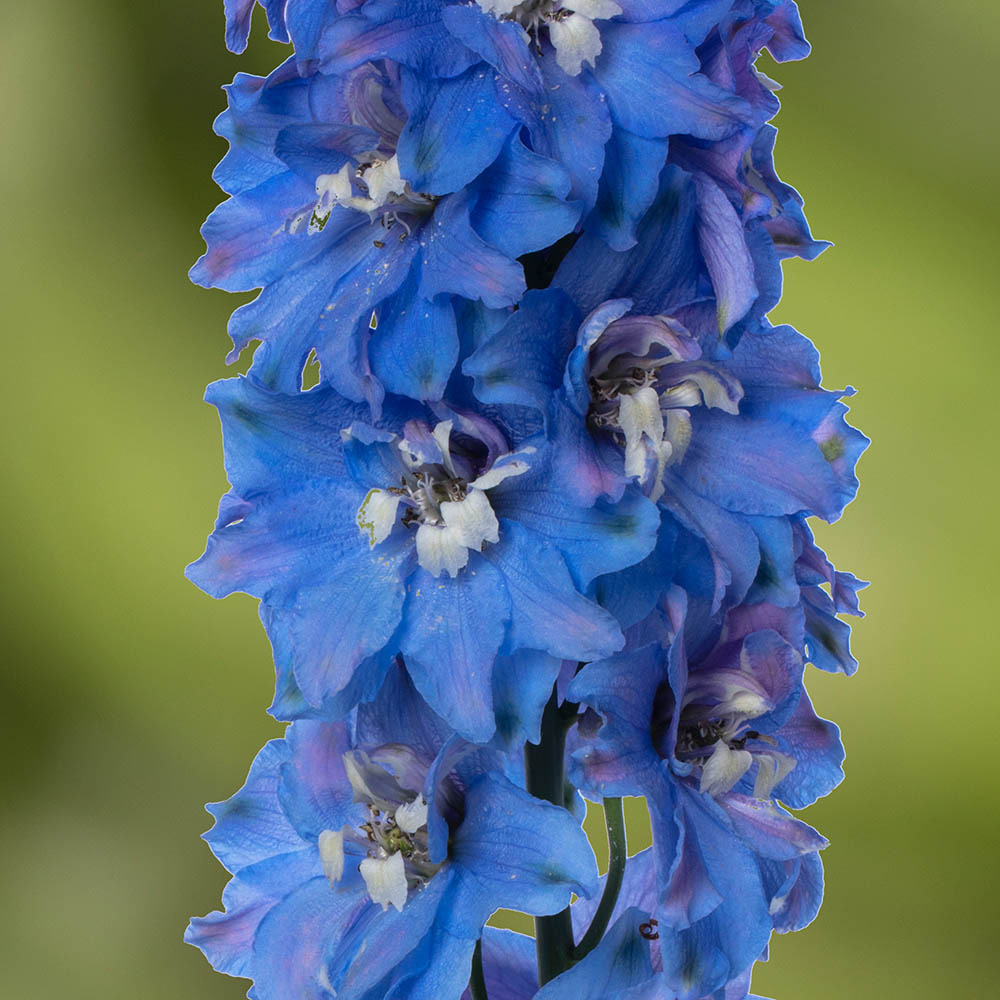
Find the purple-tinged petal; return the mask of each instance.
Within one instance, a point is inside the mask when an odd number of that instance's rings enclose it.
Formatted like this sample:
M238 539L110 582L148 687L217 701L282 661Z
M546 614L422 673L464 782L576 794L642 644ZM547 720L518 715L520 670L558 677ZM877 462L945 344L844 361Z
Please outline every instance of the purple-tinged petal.
M323 33L320 48L321 58L320 67L323 73L342 75L366 62L387 58L413 69L423 77L452 77L463 72L478 61L476 54L443 26L440 0L409 0L404 9L394 0L367 0L361 12L344 14L330 19Z
M637 24L614 21L601 26L603 50L597 61L595 76L605 90L614 119L631 132L647 138L664 138L673 134L689 134L712 140L723 138L754 117L752 109L746 101L718 86L699 72L698 58L678 27L666 20Z
M758 291L754 281L753 262L746 247L743 224L729 200L716 184L701 174L694 174L694 181L697 199L698 237L701 250L714 287L717 304L717 319L720 336L745 315L757 297Z
M300 721L289 727L286 737L290 754L281 769L281 779L278 794L284 813L303 839L312 842L326 829L338 830L346 824L353 822L361 807L354 803L352 790L344 768L343 756L352 746L347 724Z
M832 791L844 777L842 765L845 756L838 726L817 716L807 693L803 691L793 715L775 735L778 739L778 749L796 759L796 767L774 788L774 796L791 808L803 808Z
M185 933L184 940L200 949L216 970L232 976L254 978L253 949L260 925L275 906L281 904L289 892L302 882L320 874L318 857L315 848L311 847L294 852L270 857L243 870L227 884L222 897L224 911L215 911L204 917L192 919Z

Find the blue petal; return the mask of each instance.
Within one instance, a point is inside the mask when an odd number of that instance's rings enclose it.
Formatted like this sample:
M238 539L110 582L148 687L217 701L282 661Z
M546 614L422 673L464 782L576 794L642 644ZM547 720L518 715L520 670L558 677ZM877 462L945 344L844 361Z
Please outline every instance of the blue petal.
M469 217L470 197L467 193L447 197L438 204L431 226L421 233L424 259L421 292L424 298L431 299L442 293L458 294L470 299L479 299L489 308L501 308L518 302L525 290L524 274L521 265L487 244L472 228Z
M438 716L433 713L417 692L409 676L397 659L392 665L381 689L374 701L359 706L356 718L356 743L363 746L378 746L398 741L401 734L405 734L407 744L428 761L432 761L452 734L451 728Z
M440 295L429 301L418 296L419 274L414 267L399 291L380 305L377 311L377 326L368 347L372 371L387 391L419 400L441 400L459 354L459 343L453 307L448 296Z
M206 392L206 401L217 408L222 425L227 478L235 491L250 494L269 489L281 490L302 479L338 479L344 476L344 463L339 444L340 431L365 415L363 409L326 390L290 396L268 392L244 377L211 382Z
M463 72L478 61L475 54L443 26L440 0L409 0L404 6L393 0L367 0L360 13L343 13L329 21L322 38L320 67L324 73L342 75L366 62L387 58L413 69L423 77L451 77Z
M327 693L319 705L310 704L294 677L294 649L291 642L290 630L275 623L274 618L283 618L288 612L261 605L260 616L271 641L276 673L275 696L267 712L281 722L301 719L322 720L342 720L360 703L370 701L379 690L392 659L384 650L359 664L348 682L337 691Z
M660 518L656 505L632 486L616 504L599 499L592 507L578 506L568 501L561 489L548 482L549 477L530 473L509 479L495 491L496 499L493 505L498 516L521 522L559 548L578 586L584 590L596 576L627 568L643 560L655 547Z
M771 920L757 862L754 856L732 832L721 809L707 797L682 788L681 805L686 834L697 844L709 878L721 901L711 913L689 926L670 929L666 919L661 920L660 937L664 974L680 1000L694 1000L721 988L731 979L748 969L762 952L770 936Z
M307 234L304 229L295 234L287 233L280 224L312 209L316 202L315 187L291 172L273 175L255 187L235 195L215 208L200 229L207 246L206 252L189 272L192 281L205 287L218 287L228 291L245 291L276 281L290 268L322 252L330 244L332 233Z
M325 960L327 977L338 1000L368 1000L372 996L384 997L391 984L395 970L412 957L422 965L427 961L422 952L426 937L452 893L454 874L454 867L448 863L420 891L412 894L401 912L391 908L383 912L365 897L351 923L338 934L336 926L328 938L328 948ZM378 942L378 948L371 947L372 942Z
M558 658L584 661L599 659L623 647L624 639L615 621L607 612L577 592L562 555L540 535L513 521L500 520L500 544L488 546L483 555L503 573L511 602L512 619L506 645L507 653L521 648L540 649Z
M224 0L224 7L226 22L226 45L230 51L237 54L241 53L246 49L251 23L251 19L256 0Z
M453 835L450 856L459 884L454 908L445 917L445 926L454 933L475 938L488 917L500 906L536 915L554 914L569 904L572 892L588 897L596 891L598 877L594 854L580 825L568 811L533 797L496 774L486 774L470 787L466 796L466 817Z
M715 290L718 327L721 335L746 314L757 297L758 291L754 281L754 266L745 242L743 223L730 202L717 185L704 175L696 173L694 180L697 197L699 244Z
M662 512L656 546L647 557L634 565L616 573L598 577L595 582L594 596L603 607L614 615L624 630L646 618L673 580L676 559L675 550L678 531L676 521L667 512Z
M665 675L663 650L657 645L650 645L588 664L574 678L567 690L567 697L597 711L605 722L594 739L583 742L579 750L574 752L570 771L573 782L596 799L606 796L644 794L648 787L661 782L662 763L653 746L650 725L655 695Z
M338 830L346 824L362 818L363 807L355 803L352 789L344 768L343 756L352 746L347 724L305 721L292 723L285 738L290 750L289 758L282 765L278 796L286 816L304 840L315 841L324 830Z
M287 32L294 49L299 72L304 75L315 69L319 57L320 41L323 28L330 17L329 0L297 0L284 4L284 19Z
M774 797L794 809L803 808L832 791L844 778L842 765L845 757L839 729L835 724L817 716L807 693L803 690L795 712L776 734L781 751L794 757L797 766L775 787Z
M390 538L376 549L351 559L341 556L326 583L303 594L298 606L282 617L279 627L285 630L292 647L295 678L303 694L311 704L319 706L328 695L340 691L350 683L356 668L369 656L382 650L397 628L401 617L405 593L404 582L412 566L412 544L406 539L396 546Z
M633 312L640 315L670 314L676 306L693 301L697 297L699 252L696 244L694 191L689 175L669 165L661 174L659 194L637 229L637 245L625 253L614 251L599 237L584 233L566 256L552 283L567 291L584 313L611 299L628 298L633 299Z
M487 742L495 730L492 700L492 679L493 661L502 642L510 610L503 578L489 563L473 554L468 565L454 578L443 576L436 578L420 568L408 581L402 629L398 641L415 686L435 711L448 720L455 730L474 742Z
M285 165L275 154L274 148L278 133L292 120L308 120L309 83L298 76L290 61L275 69L267 78L241 73L237 74L232 83L222 88L227 92L228 106L213 123L213 130L228 141L230 148L213 171L212 178L226 193L231 195L254 188L269 178L285 171Z
M817 852L803 856L795 862L778 863L762 861L761 868L766 888L772 892L772 918L775 930L780 934L802 929L814 920L822 902L824 883L822 862ZM782 873L786 876L783 882L778 882Z
M529 290L507 323L463 362L462 372L474 379L476 396L484 403L511 403L532 407L545 414L553 393L561 382L565 359L574 343L579 316L569 297L557 289Z
M494 664L493 677L493 697L498 737L509 747L520 747L526 742L538 744L543 711L564 662L540 651L524 649L507 656L499 657Z
M687 134L714 140L724 138L753 117L752 109L743 99L722 89L701 73L697 56L677 26L666 20L633 25L616 21L602 25L601 36L603 49L596 63L595 76L606 92L613 118L630 131L645 138L664 138L673 134Z
M497 100L493 73L480 63L454 79L422 80L407 71L402 76L402 94L409 116L399 139L397 149L400 173L415 190L440 195L454 192L465 186L495 160L516 123Z
M486 926L483 935L483 965L488 997L492 1000L530 1000L538 990L535 939L523 934ZM472 1000L467 992L461 1000Z
M473 4L447 6L440 12L441 21L452 35L474 51L502 75L519 86L530 92L539 91L543 86L537 62L529 47L529 41L523 28L514 21L502 21Z
M559 163L527 149L518 136L514 135L507 142L500 156L475 184L478 199L472 214L472 223L476 231L489 243L509 256L514 257L550 246L574 228L580 216L580 204L565 202L571 186L570 176Z
M350 124L309 123L288 125L279 132L275 139L274 154L304 181L314 186L319 175L337 172L344 164L353 163L363 153L378 146L379 136L371 130Z
M640 935L639 927L648 919L648 913L635 906L623 912L608 930L598 946L577 964L542 987L535 996L535 1000L615 1000L621 992L646 982L653 976L649 942Z
M326 878L321 876L298 886L262 920L255 940L252 967L255 984L252 995L259 1000L293 996L298 1000L329 1000L329 992L322 983L322 973L325 953L329 946L345 929L360 908L371 906L370 902L354 893L338 893L331 888Z
M289 757L290 747L284 739L274 739L265 744L255 758L243 787L227 801L207 804L206 809L215 819L214 825L204 836L215 855L231 873L273 856L303 849L302 840L280 807L277 796L281 767Z
M320 873L318 855L313 846L269 858L243 870L226 885L222 898L225 912L215 911L202 918L193 918L185 932L184 941L201 949L216 970L234 976L253 977L253 946L260 924L276 904L280 903L296 886Z
M570 197L581 200L586 212L595 204L600 177L605 161L605 146L612 134L612 119L603 94L589 72L570 79L558 65L551 49L539 60L546 90L533 101L532 114L519 116L525 121L534 151L564 164L572 179Z
M625 251L636 244L636 226L656 197L659 175L666 160L668 144L666 139L649 139L638 136L619 126L614 131L605 148L604 171L602 175L595 210L587 225L588 232L603 238L614 251Z

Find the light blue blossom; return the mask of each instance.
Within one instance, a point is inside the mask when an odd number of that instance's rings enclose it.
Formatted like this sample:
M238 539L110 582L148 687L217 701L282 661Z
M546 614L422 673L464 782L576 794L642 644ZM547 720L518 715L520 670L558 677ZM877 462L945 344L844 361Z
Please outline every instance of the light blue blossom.
M537 914L553 913L570 903L571 892L586 896L596 891L597 873L593 854L578 822L566 811L531 797L504 776L502 762L449 736L448 727L424 706L400 667L394 667L379 698L359 711L355 724L294 722L284 739L270 741L256 758L244 787L232 799L209 807L217 821L205 838L233 876L222 897L226 909L192 921L186 939L201 948L217 970L252 979L255 1000L365 1000L392 995L431 1000L459 999L468 981L473 950L488 917L499 905Z
M361 422L362 408L325 389L289 396L269 393L247 378L216 382L207 394L222 418L230 491L224 498L205 555L189 568L189 577L214 597L242 590L260 598L282 679L290 674L308 705L320 707L331 698L351 695L340 711L377 685L389 659L400 651L421 694L465 736L485 742L494 732L491 677L496 654L528 648L573 661L599 659L622 647L624 640L616 620L585 594L593 579L640 562L654 546L659 518L654 506L633 489L616 504L577 505L552 476L546 441L540 436L511 447L498 426L480 416L442 409L440 421L416 404L387 400L384 420L378 427Z

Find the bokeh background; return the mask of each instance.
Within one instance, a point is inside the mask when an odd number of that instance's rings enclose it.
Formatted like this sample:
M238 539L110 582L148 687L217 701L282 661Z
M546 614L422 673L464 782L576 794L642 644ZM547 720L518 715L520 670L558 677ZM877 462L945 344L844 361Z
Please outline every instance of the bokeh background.
M198 837L208 823L200 805L236 790L257 747L280 730L264 713L273 685L268 647L249 598L213 602L182 579L183 565L199 554L224 482L216 417L200 400L204 383L224 374L225 320L236 299L188 285L185 271L202 249L197 226L220 197L208 175L225 148L209 129L224 100L218 88L239 70L263 72L284 56L261 32L244 58L223 49L221 1L7 4L0 38L3 369L2 612L2 778L0 959L4 995L19 999L236 1000L248 984L216 975L180 938L188 915L216 908L225 875ZM996 380L997 66L1000 9L977 0L805 0L801 5L815 55L805 63L769 69L785 84L777 157L780 173L804 192L814 233L838 244L815 264L789 263L779 319L797 325L821 346L827 384L858 386L852 417L876 442L861 463L862 493L839 524L819 534L838 564L872 580L854 643L863 667L854 679L813 674L810 687L821 711L841 722L848 746L847 782L807 815L829 838L826 906L810 930L776 941L756 991L781 1000L992 995L996 980L997 782Z

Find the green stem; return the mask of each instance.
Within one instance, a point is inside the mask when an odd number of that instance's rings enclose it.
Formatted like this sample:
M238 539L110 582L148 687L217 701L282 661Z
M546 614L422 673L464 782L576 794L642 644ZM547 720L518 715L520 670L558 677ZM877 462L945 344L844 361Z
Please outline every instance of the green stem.
M469 989L472 1000L488 1000L487 992L483 968L482 949L482 939L477 941L474 951Z
M559 704L555 686L543 714L539 745L525 744L526 785L530 794L564 808L568 802L564 770L565 736L576 717L579 706L569 703ZM536 947L539 986L543 985L563 972L573 964L573 934L570 910L568 906L559 914L535 917Z
M609 923L617 901L622 883L626 864L626 840L622 798L604 798L604 807L609 848L609 868L602 897L587 932L573 951L573 961L578 961L587 955L601 941Z

